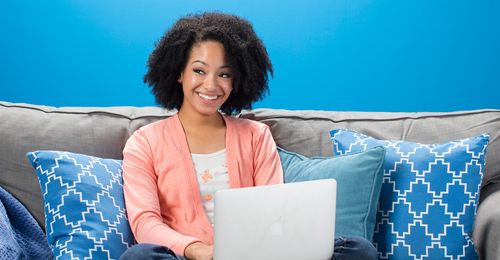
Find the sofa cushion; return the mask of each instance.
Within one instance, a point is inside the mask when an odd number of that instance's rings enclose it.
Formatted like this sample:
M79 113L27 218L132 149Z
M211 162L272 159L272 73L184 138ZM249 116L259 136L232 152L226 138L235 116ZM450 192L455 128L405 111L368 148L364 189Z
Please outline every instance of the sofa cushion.
M383 166L385 151L384 147L375 147L375 148L356 154L338 157L314 157L310 158L278 148L278 152L281 160L284 174L285 183L297 182L322 179L336 179L337 183L336 221L335 236L359 236L371 240L373 236L374 225L375 227L377 205L379 198L383 173Z
M27 155L36 171L42 192L44 202L46 234L49 243L52 247L55 258L67 259L118 259L125 250L133 244L134 239L130 229L125 210L122 184L121 161L110 159L103 159L96 157L73 153L54 151L35 151Z
M383 181L374 239L381 258L392 258L399 259L432 257L438 259L466 257L464 258L478 258L472 241L473 223L478 203L479 193L485 162L485 156L489 138L487 134L440 144L423 144L407 141L381 140L359 133L342 129L333 129L331 133L334 155L344 155L382 145L388 150L385 159Z

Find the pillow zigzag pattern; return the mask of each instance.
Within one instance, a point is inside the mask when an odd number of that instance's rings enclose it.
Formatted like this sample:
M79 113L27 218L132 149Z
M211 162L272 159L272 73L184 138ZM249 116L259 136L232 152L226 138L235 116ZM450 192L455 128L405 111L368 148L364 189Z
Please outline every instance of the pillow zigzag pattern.
M125 250L132 245L134 240L126 216L122 187L121 160L105 159L67 152L51 151L38 151L27 154L36 169L44 201L47 241L52 245L55 259L62 259L118 259Z
M374 236L374 241L379 252L379 257L383 259L477 259L472 239L473 223L478 203L480 187L484 169L486 149L489 138L487 134L441 144L422 144L404 141L379 140L359 133L338 129L330 131L334 145L334 154L343 155L377 146L383 146L387 149L383 181Z

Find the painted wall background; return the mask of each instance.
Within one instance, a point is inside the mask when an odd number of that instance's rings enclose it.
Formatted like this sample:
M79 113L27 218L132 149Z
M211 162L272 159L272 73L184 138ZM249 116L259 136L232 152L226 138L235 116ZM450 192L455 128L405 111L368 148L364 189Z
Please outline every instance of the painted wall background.
M447 111L486 108L500 108L500 1L493 0L475 1L454 0L392 1L348 0L286 1L234 1L156 0L138 1L124 0L24 1L6 0L0 2L0 100L58 106L109 106L122 105L147 106L155 104L149 89L142 81L147 58L160 36L183 14L217 10L237 14L251 21L266 45L275 69L275 76L270 82L271 94L254 106L291 109L353 110L364 111Z

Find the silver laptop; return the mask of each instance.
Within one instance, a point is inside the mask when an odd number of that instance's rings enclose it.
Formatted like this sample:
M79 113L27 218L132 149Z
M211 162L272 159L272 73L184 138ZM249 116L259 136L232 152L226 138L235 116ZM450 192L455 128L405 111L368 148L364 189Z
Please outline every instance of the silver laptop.
M255 259L288 259L313 260L332 259L334 244L336 194L337 188L335 180L329 179L294 183L217 191L215 196L214 245L214 260Z

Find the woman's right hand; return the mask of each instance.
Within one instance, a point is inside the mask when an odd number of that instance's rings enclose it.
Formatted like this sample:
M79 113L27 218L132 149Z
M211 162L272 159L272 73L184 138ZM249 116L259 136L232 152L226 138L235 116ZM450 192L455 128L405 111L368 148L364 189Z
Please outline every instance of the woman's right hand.
M200 242L196 242L187 246L185 250L185 256L187 259L194 260L212 260L213 258L213 246L209 246Z

